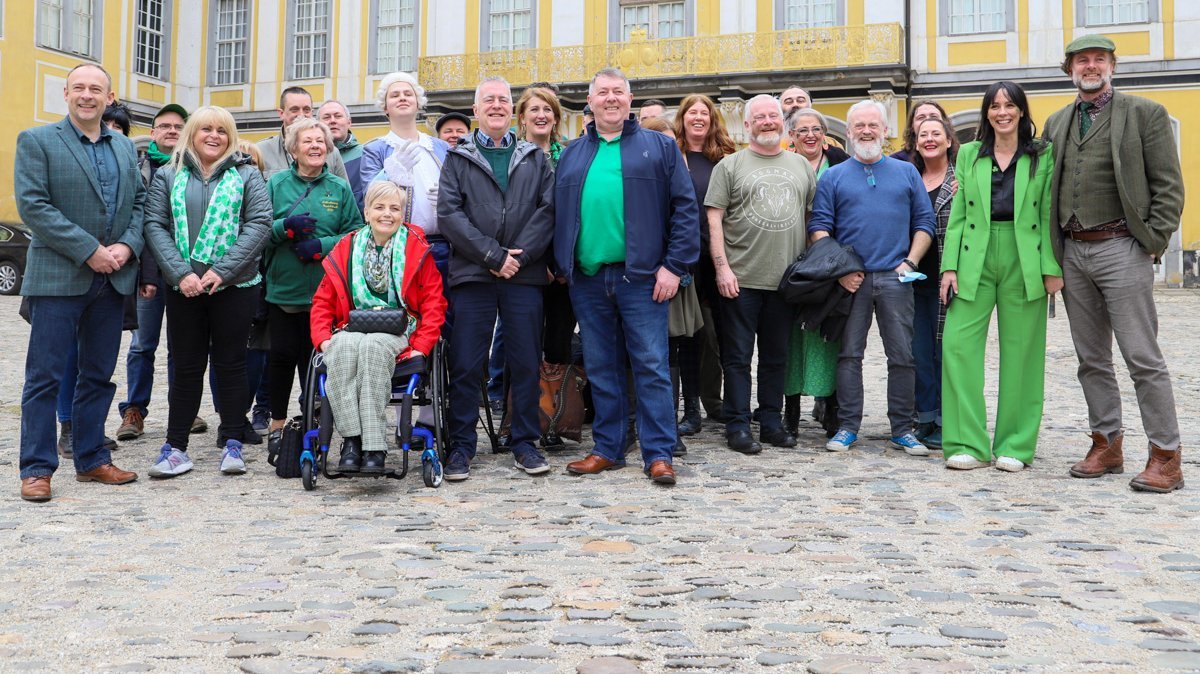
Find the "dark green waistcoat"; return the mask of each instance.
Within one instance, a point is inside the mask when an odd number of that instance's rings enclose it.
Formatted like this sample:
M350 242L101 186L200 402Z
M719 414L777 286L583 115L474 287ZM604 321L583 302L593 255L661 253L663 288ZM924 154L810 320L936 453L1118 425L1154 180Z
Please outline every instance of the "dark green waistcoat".
M1111 133L1111 103L1098 116L1086 135L1081 140L1079 134L1079 112L1071 116L1071 127L1064 151L1061 183L1059 191L1058 208L1059 221L1064 228L1074 213L1086 229L1094 227L1125 217L1118 190L1113 161Z

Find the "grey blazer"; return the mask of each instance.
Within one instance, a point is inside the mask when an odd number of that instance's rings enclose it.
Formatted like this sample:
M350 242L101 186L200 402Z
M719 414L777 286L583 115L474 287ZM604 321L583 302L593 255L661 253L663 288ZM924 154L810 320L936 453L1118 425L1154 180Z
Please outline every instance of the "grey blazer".
M1120 177L1117 186L1129 230L1147 253L1159 258L1166 249L1172 234L1180 227L1184 198L1184 186L1178 152L1167 112L1162 105L1148 99L1114 91L1111 106L1111 139L1113 163L1116 175ZM1063 234L1058 218L1057 202L1064 164L1062 160L1070 135L1075 106L1074 102L1050 115L1046 123L1044 137L1053 143L1055 161L1051 192L1055 202L1051 208L1051 240L1057 260L1062 262Z
M119 171L117 210L111 232L106 235L106 208L96 171L67 117L57 123L22 131L17 138L14 184L19 215L32 234L21 294L28 296L70 296L86 294L95 275L86 262L99 246L124 242L135 255L123 268L109 275L110 282L120 294L134 293L138 271L137 258L143 251L143 205L145 189L138 171L136 152L131 140L117 133L111 140Z

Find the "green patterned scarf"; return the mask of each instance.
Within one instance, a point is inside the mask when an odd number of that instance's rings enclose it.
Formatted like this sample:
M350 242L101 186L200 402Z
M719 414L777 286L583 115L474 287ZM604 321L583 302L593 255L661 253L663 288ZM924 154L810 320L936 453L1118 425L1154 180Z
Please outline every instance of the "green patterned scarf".
M378 252L368 224L358 231L352 240L350 289L353 308L364 309L379 307L401 308L407 310L402 297L402 286L404 274L406 245L408 229L402 224L381 250ZM411 333L415 325L410 316L406 335ZM387 301L380 299L375 293L386 293Z
M194 245L189 243L190 233L187 216L186 192L191 170L186 166L182 166L174 177L171 192L171 202L176 247L186 263L198 262L207 265L212 265L228 251L237 239L243 198L244 181L235 167L229 167L222 175L208 204ZM253 279L238 286L243 287L253 285L259 281L258 275Z

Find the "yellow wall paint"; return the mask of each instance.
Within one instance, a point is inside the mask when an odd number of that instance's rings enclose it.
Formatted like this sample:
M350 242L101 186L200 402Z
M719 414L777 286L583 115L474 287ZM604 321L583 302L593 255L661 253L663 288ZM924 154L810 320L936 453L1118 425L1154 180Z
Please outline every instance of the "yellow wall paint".
M314 106L318 105L326 99L325 90L326 92L326 86L322 83L309 83L302 86L311 94Z
M938 20L936 0L925 0L926 14L926 30L927 34L926 43L928 68L930 72L936 72L938 68L937 61L937 46Z
M464 21L463 22L465 34L465 53L472 54L479 52L480 42L481 18L481 0L466 0Z
M982 42L972 42L954 43L947 45L947 59L950 66L1003 63L1007 61L1007 43L1003 40L991 40Z
M427 28L429 23L428 15L429 7L429 0L421 0L420 5L420 33L419 37L420 41L418 54L421 58L427 56L427 46L428 32ZM367 6L367 0L364 0L364 6Z
M1162 0L1162 19L1164 31L1163 40L1163 58L1167 60L1174 59L1175 35L1174 27L1175 15L1174 0Z
M696 36L716 35L720 33L720 18L719 14L720 4L720 0L697 0L696 5Z
M1018 0L1017 5L1017 23L1018 45L1018 62L1022 65L1028 65L1029 21L1029 0Z
M235 90L216 91L212 92L209 98L211 105L227 108L239 108L245 105L243 95L242 89L233 89Z
M865 24L865 0L848 0L847 5L847 20L846 25L851 26L860 26Z
M1120 56L1142 56L1150 54L1150 35L1149 31L1141 31L1143 32L1123 33L1109 33L1108 35L1113 41L1117 48L1117 54Z
M1063 32L1063 42L1064 50L1074 38L1074 28L1075 24L1074 11L1075 0L1062 0Z
M166 101L165 93L166 89L164 86L141 80L137 80L136 95L137 98L145 101L151 101L163 105Z
M584 20L584 44L600 44L608 42L608 17L606 0L584 0L585 15Z
M553 0L538 0L538 10L537 47L541 49L549 49L552 45L552 30L553 24L552 20Z
M775 30L774 13L774 4L773 0L756 0L756 25L758 32L767 32Z

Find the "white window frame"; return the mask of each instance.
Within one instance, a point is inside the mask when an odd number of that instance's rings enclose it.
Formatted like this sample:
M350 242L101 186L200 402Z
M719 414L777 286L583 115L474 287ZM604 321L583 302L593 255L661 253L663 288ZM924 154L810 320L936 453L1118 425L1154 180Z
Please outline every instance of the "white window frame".
M480 49L485 52L492 51L506 51L537 48L537 0L507 0L507 9L495 10L494 6L495 0L481 0L481 11ZM517 44L511 39L514 32L512 19L521 14L528 15L528 40L526 44ZM508 30L508 43L497 43L493 38L493 21L498 18L507 16L510 20ZM525 2L529 7L515 8L516 2Z
M1014 0L940 0L940 34L944 36L964 37L985 34L1001 34L1015 31L1015 13ZM998 3L1002 9L1004 16L999 27L989 26L985 29L980 29L981 9L981 3ZM972 7L972 12L963 15L972 17L972 27L957 31L951 29L955 15L953 11L957 3L970 3Z
M35 38L37 46L96 60L101 51L103 0L37 0ZM58 15L58 24L52 37L44 34L43 26L52 12ZM77 29L85 25L91 34L81 36ZM81 16L87 18L81 22ZM90 14L83 13L90 10Z
M210 86L233 86L246 84L249 80L251 56L250 51L250 35L253 6L253 0L211 0L209 7L209 24L211 28L211 37L208 47L208 57L209 67L208 80ZM227 26L229 30L227 35L221 36L222 18L227 18L231 21ZM222 68L222 59L230 65L226 68ZM234 21L241 13L241 23Z
M1159 2L1151 0L1076 0L1076 7L1077 25L1085 27L1131 25L1154 23L1159 20ZM1131 8L1141 7L1144 12L1145 18L1137 18L1122 20L1118 15L1122 7ZM1111 21L1092 20L1092 11L1107 8L1112 12L1113 18Z
M609 42L624 42L628 41L624 19L625 10L637 7L650 6L650 13L648 24L647 39L661 39L665 37L690 37L695 35L695 0L610 0L609 7ZM659 36L658 26L661 22L658 13L662 5L682 5L682 36Z
M139 75L161 80L167 80L169 72L170 42L173 3L169 0L134 0L134 72ZM159 16L155 17L147 12L156 5ZM153 49L157 50L157 59L151 60L148 53ZM144 21L144 19L157 19L158 29L153 28L153 21ZM148 51L144 56L142 52L143 47ZM157 37L157 46L151 46Z
M328 78L330 70L333 0L288 0L287 5L287 70L293 80L307 80ZM302 17L301 6L312 9L311 15ZM298 57L303 53L309 57L302 62ZM307 21L307 25L301 26L301 21Z
M420 31L420 0L370 0L370 24L369 33L371 37L368 56L371 74L386 74L397 71L416 72L418 63ZM410 4L411 21L399 21L395 23L383 23L382 11L385 3L401 3L398 9L399 19L403 19L405 10L403 3ZM382 54L380 45L382 32L395 30L399 44L398 52L393 60L385 61L389 55ZM405 30L411 31L409 54L404 53L404 41L403 37Z
M794 30L814 28L824 28L845 25L845 2L841 0L775 0L775 30ZM788 19L788 7L789 3L804 5L809 17L808 21L789 24ZM813 11L817 5L826 6L833 11L828 23L814 23L812 19Z

